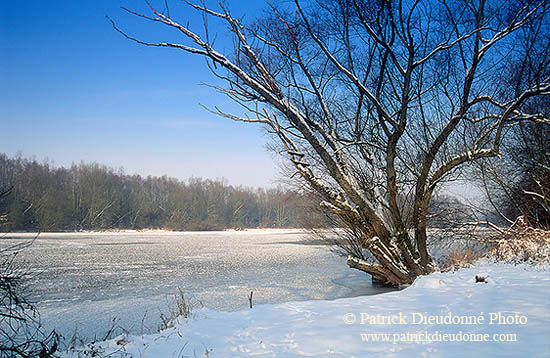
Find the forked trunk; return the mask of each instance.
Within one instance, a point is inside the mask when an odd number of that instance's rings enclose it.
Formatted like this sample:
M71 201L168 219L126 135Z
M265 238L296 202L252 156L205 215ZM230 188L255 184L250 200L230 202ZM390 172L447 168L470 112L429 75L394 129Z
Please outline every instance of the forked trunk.
M435 268L425 246L426 240L426 227L415 229L415 244L411 242L409 235L405 232L383 240L377 237L366 240L369 244L366 248L378 262L374 263L363 260L349 255L347 262L349 267L369 273L373 280L379 281L384 284L393 286L411 284L418 276L431 273ZM426 256L422 254L424 252Z

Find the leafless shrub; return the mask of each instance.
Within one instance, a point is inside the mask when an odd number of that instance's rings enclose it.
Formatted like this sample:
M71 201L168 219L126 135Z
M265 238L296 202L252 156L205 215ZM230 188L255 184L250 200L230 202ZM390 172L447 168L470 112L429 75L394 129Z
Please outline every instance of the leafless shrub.
M507 230L494 236L491 240L493 245L489 251L488 256L497 260L502 261L516 263L525 262L529 263L544 262L550 262L550 231L531 226L525 216L519 216L511 227Z
M81 336L76 329L72 336L68 341L68 347L65 348L67 352L71 353L73 357L84 358L129 358L133 356L126 351L124 346L128 343L127 338L128 332L118 324L118 318L112 318L109 322L106 332L100 336L95 335L91 341L88 339ZM116 339L115 344L120 347L113 351L109 351L103 346L103 342L112 339Z
M453 270L465 267L470 267L473 263L481 258L487 258L498 261L513 263L531 263L550 262L550 231L544 229L533 227L525 216L520 216L515 221L507 230L503 230L496 234L491 235L487 237L480 237L470 240L471 244L463 246L456 246L448 249L447 254L442 256L438 263L441 271L446 271Z
M169 305L169 312L166 314L161 312L160 317L161 323L158 329L159 332L174 326L175 322L178 318L191 318L192 316L193 309L198 307L202 307L202 303L197 299L195 297L191 296L187 298L186 297L182 289L178 287L178 292L174 296L171 301Z
M41 325L39 313L34 305L23 291L24 285L29 276L24 270L15 263L16 256L24 249L31 245L34 239L5 247L0 248L0 357L26 358L35 357L46 358L53 357L57 351L60 339L60 335L53 331L46 333ZM13 188L0 188L0 200L4 199L11 194ZM0 226L5 224L7 220L6 215L0 215Z
M456 270L460 268L470 267L472 264L483 256L482 252L475 250L471 248L457 248L448 251L448 254L440 259L439 266L442 272Z
M22 291L23 284L29 276L13 262L20 251L33 242L26 242L21 244L14 245L0 250L0 357L18 357L22 358L33 357L47 358L53 357L58 348L60 337L55 331L45 332L40 322L40 316L33 303L26 297Z

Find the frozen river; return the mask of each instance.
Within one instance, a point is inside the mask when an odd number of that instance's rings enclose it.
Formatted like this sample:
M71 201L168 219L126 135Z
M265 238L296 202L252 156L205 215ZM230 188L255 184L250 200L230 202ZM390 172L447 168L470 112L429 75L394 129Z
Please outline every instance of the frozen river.
M193 296L207 308L230 311L247 308L249 291L254 291L254 304L276 303L290 301L337 298L378 293L384 289L372 287L366 274L348 268L345 259L330 252L327 246L312 244L304 232L296 230L250 230L244 231L210 232L134 232L112 233L43 233L16 258L33 277L30 289L46 328L55 328L66 337L70 337L75 329L84 337L104 334L112 318L119 318L118 325L135 334L157 331L160 313L169 311L169 303L179 287L188 296ZM0 245L5 246L34 236L27 234L11 234L0 239Z

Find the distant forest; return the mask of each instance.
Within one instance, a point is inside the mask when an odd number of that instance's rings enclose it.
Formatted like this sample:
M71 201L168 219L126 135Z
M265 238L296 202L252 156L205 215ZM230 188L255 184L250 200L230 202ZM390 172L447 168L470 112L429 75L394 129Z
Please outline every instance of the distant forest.
M10 194L0 201L0 215L3 219L0 231L64 231L159 228L171 230L218 230L231 228L284 227L302 227L307 224L307 213L312 211L313 201L308 195L280 187L272 189L259 189L229 186L224 180L209 180L194 178L183 181L165 176L157 177L124 174L122 169L117 170L95 163L83 163L66 168L53 166L47 162L39 162L33 159L12 158L0 153L0 189L11 189Z

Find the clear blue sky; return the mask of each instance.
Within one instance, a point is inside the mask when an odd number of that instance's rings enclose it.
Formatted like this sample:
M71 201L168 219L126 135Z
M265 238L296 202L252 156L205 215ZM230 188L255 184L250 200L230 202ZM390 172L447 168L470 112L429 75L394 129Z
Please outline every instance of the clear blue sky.
M120 5L144 11L144 2L137 0L58 0L52 1L30 0L2 0L0 4L0 129L2 133L0 151L12 156L19 152L25 157L48 158L60 167L83 161L94 161L114 167L124 167L128 174L167 175L183 179L193 176L208 178L224 177L234 185L272 186L278 171L273 155L263 148L267 139L260 128L253 125L233 122L210 114L198 104L217 105L229 110L235 107L227 98L204 86L202 82L213 83L214 79L201 58L172 49L144 47L125 39L112 28L105 15L113 18L120 27L146 40L178 39L174 32L132 17L123 11ZM188 18L191 27L201 29L200 17L180 0L170 0L172 16L185 23ZM234 14L253 19L264 5L263 1L241 1L227 1ZM230 43L220 34L219 45L229 48ZM164 1L153 0L161 8Z

